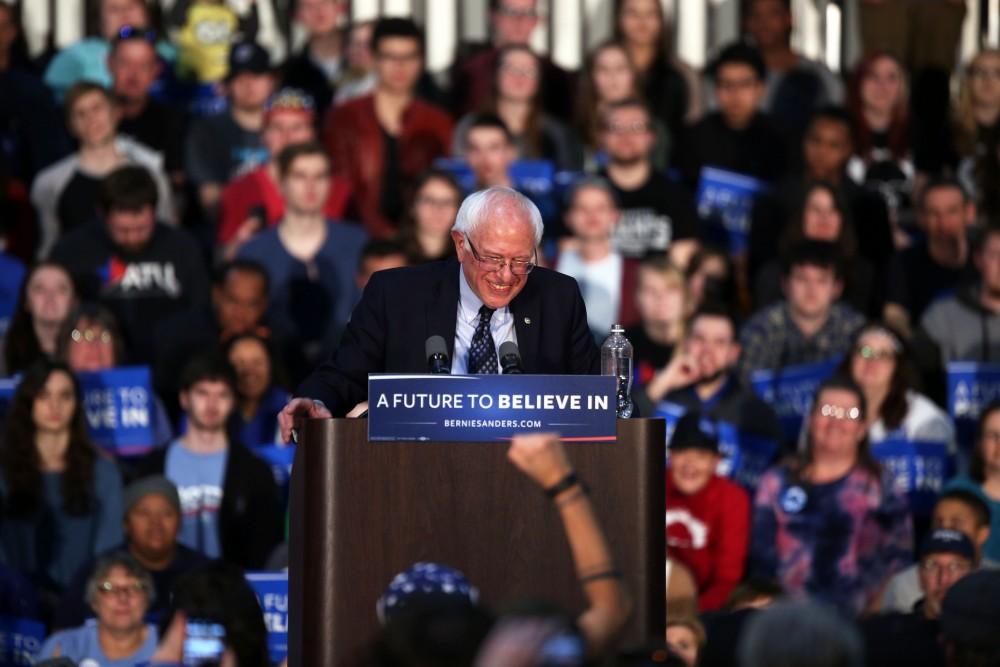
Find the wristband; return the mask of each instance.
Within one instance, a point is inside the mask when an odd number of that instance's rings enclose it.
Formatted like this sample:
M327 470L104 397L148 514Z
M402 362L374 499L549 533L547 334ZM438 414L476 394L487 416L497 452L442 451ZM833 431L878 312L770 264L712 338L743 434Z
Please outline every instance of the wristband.
M621 571L616 569L610 569L581 577L580 576L579 583L584 584L603 579L622 579L623 575Z
M559 494L569 489L578 484L585 493L589 490L578 476L575 471L571 471L556 484L545 489L544 492L548 498L552 499L556 498Z

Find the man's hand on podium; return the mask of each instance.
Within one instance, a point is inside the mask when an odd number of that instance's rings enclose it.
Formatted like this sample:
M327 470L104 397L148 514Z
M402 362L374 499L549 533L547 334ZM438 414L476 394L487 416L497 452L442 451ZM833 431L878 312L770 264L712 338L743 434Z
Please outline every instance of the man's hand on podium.
M363 416L365 416L368 411L368 402L367 400L358 404L347 413L346 416L348 418L357 418Z
M279 425L282 441L286 443L291 443L293 438L293 429L299 430L306 419L315 419L332 418L332 414L322 402L307 398L294 398L285 406L278 416Z
M549 489L565 478L572 470L559 436L553 432L515 435L508 451L508 459L533 480L543 489Z

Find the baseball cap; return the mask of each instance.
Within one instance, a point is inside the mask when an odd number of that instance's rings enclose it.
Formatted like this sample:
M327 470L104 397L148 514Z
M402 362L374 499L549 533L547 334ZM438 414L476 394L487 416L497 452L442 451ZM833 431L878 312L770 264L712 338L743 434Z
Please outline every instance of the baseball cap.
M1000 650L1000 608L1000 570L979 570L963 577L951 586L944 598L940 617L941 631L946 638L964 647L993 651Z
M153 475L136 480L126 487L123 494L124 505L126 514L144 497L151 494L157 494L163 496L174 508L177 512L181 512L179 495L176 487L169 479L162 475Z
M310 116L315 116L315 104L313 98L302 90L297 88L285 87L275 93L268 102L265 114L268 118L272 113L285 112L296 112L306 114Z
M939 553L952 553L966 558L971 561L975 561L975 547L969 538L964 534L958 531L949 529L936 529L927 535L922 542L919 554L921 559L929 555Z
M376 604L376 609L379 620L384 625L396 616L405 611L428 606L469 607L475 606L478 600L478 590L472 586L463 573L446 565L430 562L418 562L406 570L396 575Z
M232 46L229 53L229 61L226 79L229 80L245 72L260 74L269 73L271 69L270 57L267 51L255 42L242 42Z
M694 448L704 449L715 454L719 454L718 438L715 427L711 420L705 419L697 412L686 412L676 423L669 445L669 451L677 451Z

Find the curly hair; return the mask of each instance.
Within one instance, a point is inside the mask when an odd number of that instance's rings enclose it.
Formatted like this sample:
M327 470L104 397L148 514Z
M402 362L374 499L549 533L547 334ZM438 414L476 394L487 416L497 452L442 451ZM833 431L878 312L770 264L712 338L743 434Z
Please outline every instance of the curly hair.
M61 475L63 508L69 515L85 515L92 509L94 470L97 453L86 432L81 392L78 382L68 366L62 362L40 361L26 370L14 395L7 417L3 446L0 450L0 469L8 488L7 506L10 513L17 515L29 514L37 509L41 501L42 479L41 460L36 445L36 426L33 416L34 404L52 374L62 372L71 379L75 402L73 414L69 426L69 445L65 455L65 468Z

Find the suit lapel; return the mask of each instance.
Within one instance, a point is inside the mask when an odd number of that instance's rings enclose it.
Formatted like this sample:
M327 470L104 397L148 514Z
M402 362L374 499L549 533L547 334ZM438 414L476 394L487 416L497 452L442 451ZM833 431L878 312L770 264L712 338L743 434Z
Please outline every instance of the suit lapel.
M445 339L448 350L449 358L453 357L459 294L459 263L454 261L444 262L439 274L439 279L432 288L430 298L427 303L426 317L427 327L425 338L435 335L440 335Z
M514 322L517 338L517 343L522 362L522 367L526 373L539 373L539 349L541 314L540 301L537 289L537 281L533 281L530 273L525 288L512 300L510 307Z

